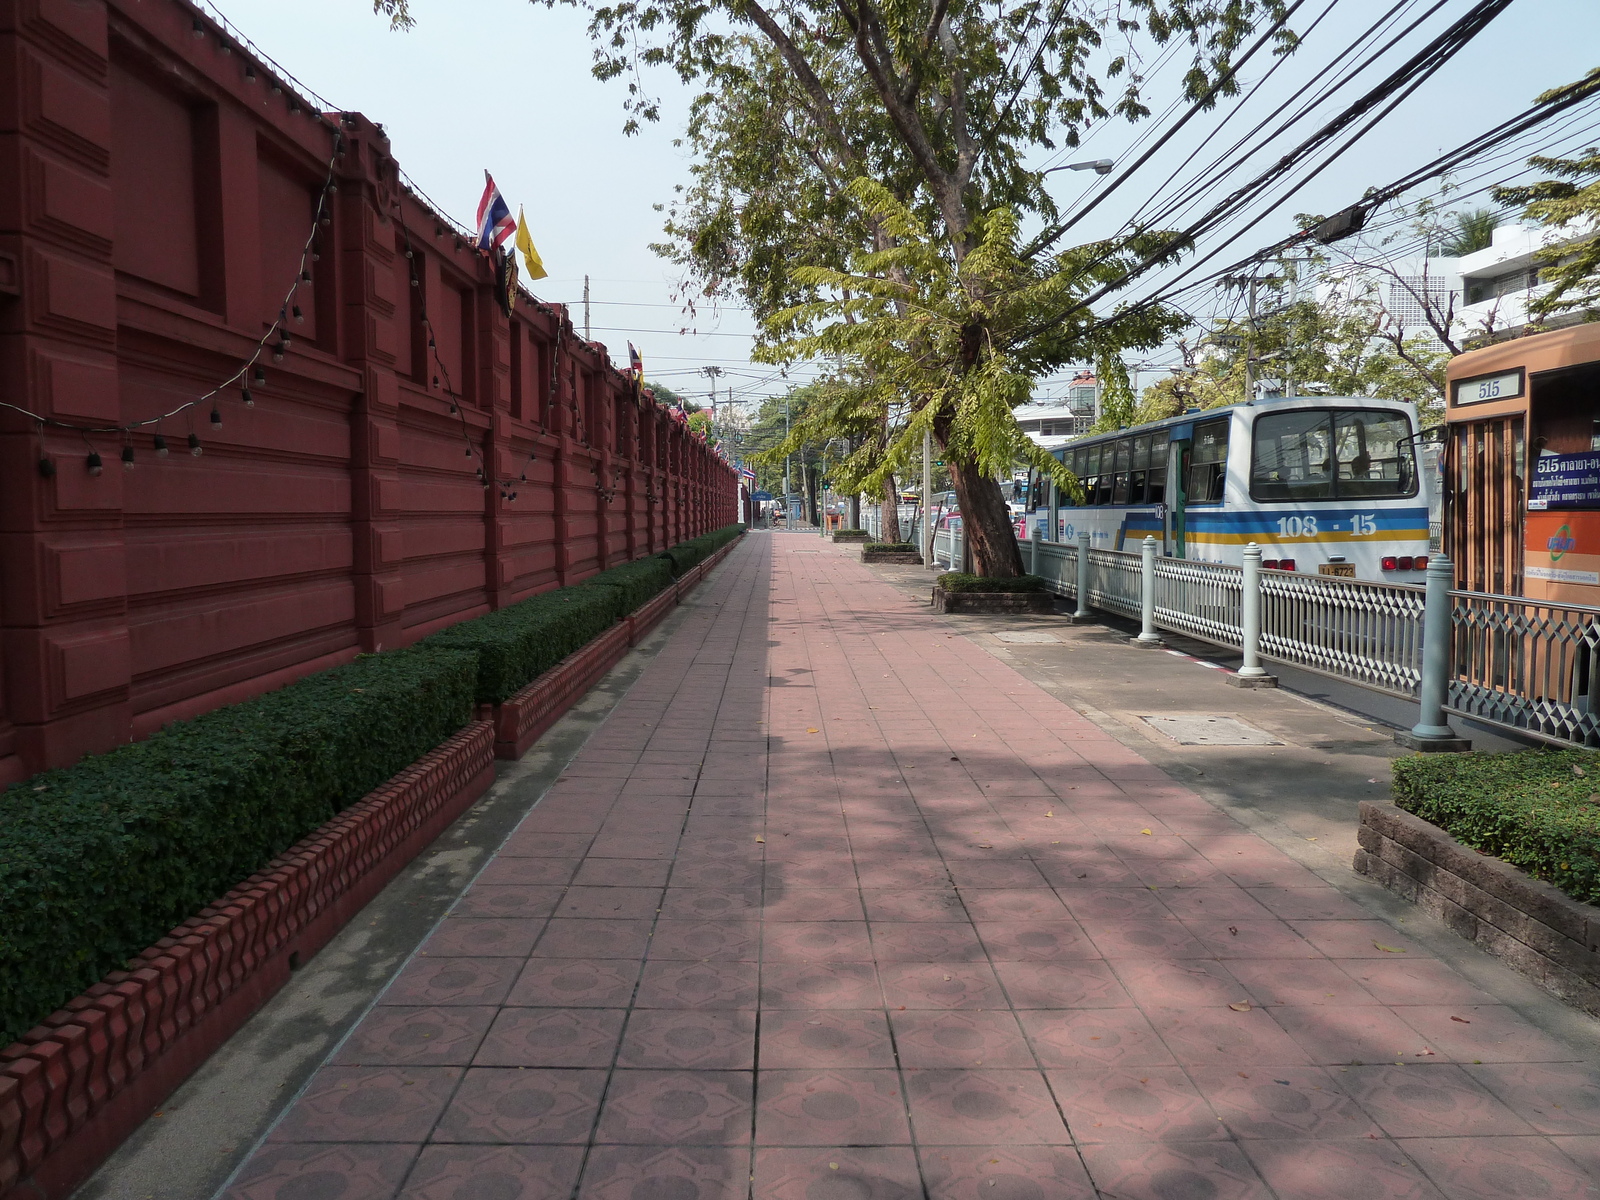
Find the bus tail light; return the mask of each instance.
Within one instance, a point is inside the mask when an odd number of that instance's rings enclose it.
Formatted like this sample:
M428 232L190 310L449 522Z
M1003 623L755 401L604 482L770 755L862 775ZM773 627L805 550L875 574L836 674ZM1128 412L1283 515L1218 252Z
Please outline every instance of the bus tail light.
M1263 559L1261 565L1263 569L1279 569L1279 560L1271 559Z
M1292 572L1296 570L1296 560L1292 558L1287 558L1279 560L1277 566L1280 570Z
M1415 559L1411 556L1400 556L1398 559L1398 568L1401 570L1413 570Z
M1428 556L1416 556L1414 559L1414 569L1425 571L1427 568L1429 560Z
M1392 571L1398 569L1399 561L1395 556L1384 556L1381 560L1381 569L1385 571Z

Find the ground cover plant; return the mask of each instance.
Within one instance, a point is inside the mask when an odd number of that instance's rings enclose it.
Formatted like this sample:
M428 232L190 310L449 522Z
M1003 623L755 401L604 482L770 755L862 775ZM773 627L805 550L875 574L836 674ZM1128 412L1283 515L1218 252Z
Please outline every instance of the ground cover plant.
M1027 593L1047 590L1044 579L1035 575L1025 575L1007 578L994 578L959 572L947 572L937 577L936 584L947 592L962 593Z
M1600 755L1582 750L1533 750L1501 754L1421 755L1396 761L1393 768L1395 804L1448 832L1462 843L1511 863L1586 903L1600 904Z
M863 550L869 552L906 553L914 554L919 552L916 545L911 543L873 542L864 544Z

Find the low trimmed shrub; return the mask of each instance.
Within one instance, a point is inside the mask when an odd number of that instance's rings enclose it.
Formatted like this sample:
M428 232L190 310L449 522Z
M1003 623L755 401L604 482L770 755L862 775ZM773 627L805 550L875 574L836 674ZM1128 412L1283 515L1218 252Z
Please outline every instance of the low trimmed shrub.
M866 536L868 531L861 529L841 529L834 531L835 535L850 536Z
M1396 760L1393 769L1395 804L1448 832L1462 843L1505 860L1581 901L1600 905L1600 754L1575 750L1532 750L1500 754L1422 755Z
M477 658L476 699L481 703L499 703L509 698L541 674L619 621L626 613L623 590L615 587L578 585L546 592L493 612L450 626L426 638L420 645L474 652Z
M475 669L471 654L414 648L367 656L256 698L165 727L147 739L29 778L0 793L0 1045L4 1045L264 866L267 862L461 729L471 719Z
M673 562L664 552L606 570L578 585L580 587L610 587L620 591L623 614L631 613L674 583Z
M746 527L741 523L734 523L673 546L664 552L672 561L675 576L681 576L739 535Z
M947 592L968 593L1024 593L1046 591L1046 584L1043 578L1033 575L1024 575L1008 578L989 578L970 573L948 572L937 577L936 584Z
M917 545L910 543L896 543L874 542L863 544L863 551L870 552L905 553L914 554L919 553Z

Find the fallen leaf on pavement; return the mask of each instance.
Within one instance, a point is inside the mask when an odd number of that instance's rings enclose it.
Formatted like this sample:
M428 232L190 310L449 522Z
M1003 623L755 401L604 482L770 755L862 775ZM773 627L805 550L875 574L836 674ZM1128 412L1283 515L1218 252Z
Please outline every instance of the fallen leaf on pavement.
M1378 950L1388 953L1405 953L1405 949L1388 946L1374 941L1373 944Z
M1240 1002L1230 1003L1228 1007L1233 1011L1242 1012L1250 1011L1252 1007L1249 1001L1242 1001Z
M1450 1020L1460 1023L1472 1023L1469 1019L1459 1017L1459 1016L1451 1015Z
M806 730L807 734L815 734L821 731L817 728L813 727Z
M1140 833L1143 835L1149 835L1153 836L1152 830L1148 828L1140 829Z

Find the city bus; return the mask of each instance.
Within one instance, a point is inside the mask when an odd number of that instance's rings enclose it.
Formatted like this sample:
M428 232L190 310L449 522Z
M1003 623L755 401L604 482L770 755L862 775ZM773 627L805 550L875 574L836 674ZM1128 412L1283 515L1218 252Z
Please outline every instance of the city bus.
M1456 356L1447 367L1446 440L1444 450L1444 548L1454 564L1460 589L1560 603L1600 605L1600 324L1585 324L1498 343Z
M1416 412L1412 404L1369 397L1300 396L1268 399L1202 411L1078 440L1052 452L1081 480L1085 493L1082 503L1061 502L1057 540L1072 541L1087 530L1095 548L1134 550L1151 534L1165 557L1239 565L1246 543L1259 544L1266 569L1420 584L1428 562L1430 478L1419 467ZM1046 487L1032 489L1023 534L1049 537Z

